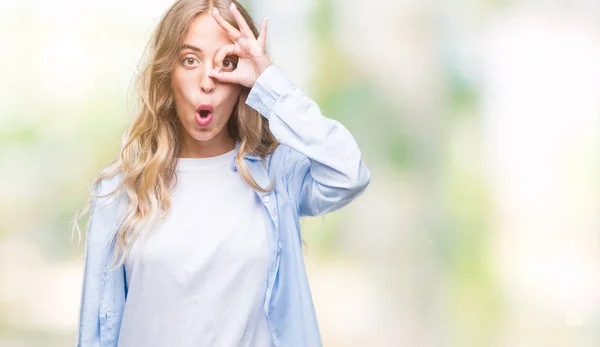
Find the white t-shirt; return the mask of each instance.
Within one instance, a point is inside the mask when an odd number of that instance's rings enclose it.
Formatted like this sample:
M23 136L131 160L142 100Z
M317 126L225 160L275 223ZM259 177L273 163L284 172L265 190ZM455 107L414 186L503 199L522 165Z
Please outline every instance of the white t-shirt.
M272 347L272 340L270 330L263 309L269 261L269 255L263 206L256 194L231 167L231 162L236 153L235 149L227 153L209 158L179 158L177 165L177 182L171 197L172 207L165 220L135 242L126 258L125 267L128 292L119 338L118 347L247 347Z

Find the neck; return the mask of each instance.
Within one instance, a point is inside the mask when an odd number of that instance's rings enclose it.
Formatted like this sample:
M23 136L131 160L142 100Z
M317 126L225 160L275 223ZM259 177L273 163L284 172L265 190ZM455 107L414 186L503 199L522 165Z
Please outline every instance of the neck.
M179 157L182 158L204 158L217 156L228 152L235 149L235 140L228 136L221 139L216 138L206 141L199 141L192 138L187 141L184 141Z

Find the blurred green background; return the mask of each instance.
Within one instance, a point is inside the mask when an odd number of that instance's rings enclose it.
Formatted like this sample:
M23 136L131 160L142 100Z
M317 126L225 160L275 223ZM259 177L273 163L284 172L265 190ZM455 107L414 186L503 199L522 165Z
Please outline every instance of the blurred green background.
M568 347L600 346L600 3L596 0L517 1L503 0L437 2L377 0L242 0L257 22L269 15L269 47L273 62L318 103L326 116L340 121L355 135L373 179L365 194L345 208L325 216L301 220L310 282L325 346L453 346ZM0 1L0 187L0 347L65 346L75 342L83 266L83 244L72 238L68 222L87 197L87 186L98 171L118 156L122 135L131 118L131 82L149 34L172 1Z

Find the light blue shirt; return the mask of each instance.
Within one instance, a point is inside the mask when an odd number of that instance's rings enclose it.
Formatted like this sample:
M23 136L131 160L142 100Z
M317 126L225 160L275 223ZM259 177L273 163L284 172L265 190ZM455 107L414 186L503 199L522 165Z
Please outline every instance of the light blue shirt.
M303 257L299 221L299 217L321 215L340 209L362 194L370 182L370 172L363 161L361 151L351 133L340 123L323 115L318 105L304 93L275 65L271 65L259 75L245 103L269 120L269 129L281 145L262 161L259 156L248 154L244 159L252 176L261 187L265 188L275 181L275 190L266 193L255 191L264 206L265 216L270 220L268 234L269 248L271 255L264 306L275 346L296 347L313 347L322 346L319 329ZM88 222L84 261L83 284L76 347L116 347L127 295L124 265L111 271L110 266L114 249L115 236L128 198L121 192L109 197L93 199L90 217ZM119 174L100 183L95 194L105 195L117 187L122 176ZM230 169L236 172L237 168L233 157ZM236 140L236 153L241 143Z

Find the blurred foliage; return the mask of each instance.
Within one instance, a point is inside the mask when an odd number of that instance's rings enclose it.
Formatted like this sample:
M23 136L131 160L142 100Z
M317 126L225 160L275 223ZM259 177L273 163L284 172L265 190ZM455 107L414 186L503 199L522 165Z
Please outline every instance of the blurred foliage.
M378 90L378 86L373 83L362 71L361 67L354 64L350 56L341 50L331 35L335 24L333 11L334 11L332 0L324 0L318 2L310 16L309 21L313 36L315 48L314 64L315 74L318 78L315 87L314 99L326 116L338 120L351 131L360 144L370 144L363 147L367 158L369 151L376 151L384 153L386 158L399 170L403 170L410 166L413 159L410 154L414 152L414 146L403 131L404 127L398 125L397 119L402 118L398 106L390 104Z

